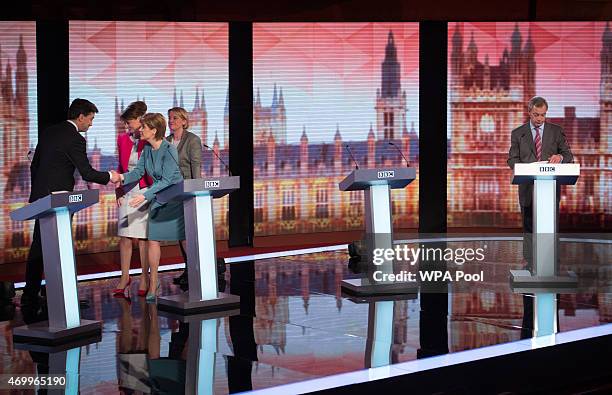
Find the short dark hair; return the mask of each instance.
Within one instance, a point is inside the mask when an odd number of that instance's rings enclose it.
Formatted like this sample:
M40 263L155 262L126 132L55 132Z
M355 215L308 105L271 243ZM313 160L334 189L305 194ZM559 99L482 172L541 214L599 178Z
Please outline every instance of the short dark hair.
M136 101L129 104L127 108L124 110L120 116L120 120L127 121L140 118L147 112L147 104L143 101Z
M547 111L548 109L548 104L546 100L542 97L538 96L535 96L529 100L528 105L528 111L532 111L533 107L537 107L546 106Z
M71 104L68 111L68 119L73 120L78 118L81 114L85 116L89 115L91 113L98 113L98 108L91 102L85 99L76 98Z
M146 113L141 119L142 124L146 125L151 129L156 129L155 138L157 140L161 140L164 138L166 130L166 121L162 114L158 113Z

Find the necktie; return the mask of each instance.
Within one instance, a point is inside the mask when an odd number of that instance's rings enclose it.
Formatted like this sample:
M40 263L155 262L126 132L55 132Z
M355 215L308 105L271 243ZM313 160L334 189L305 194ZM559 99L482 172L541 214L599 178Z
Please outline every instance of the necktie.
M539 131L540 127L536 127L535 129L536 131L535 141L534 139L535 144L537 160L540 161L541 159L542 144L541 140L541 136Z

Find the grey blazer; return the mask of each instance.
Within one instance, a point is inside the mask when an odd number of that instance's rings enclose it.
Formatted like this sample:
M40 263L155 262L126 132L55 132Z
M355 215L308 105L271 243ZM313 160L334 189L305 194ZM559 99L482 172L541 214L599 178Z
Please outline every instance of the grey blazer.
M177 148L179 156L179 165L180 171L184 179L188 179L201 178L202 148L202 143L200 138L196 135L188 131L184 131L181 140L178 145ZM174 137L173 133L167 137L167 141L172 144Z
M515 129L511 133L511 143L507 163L513 169L515 163L531 163L537 161L535 145L530 128L530 122L527 123ZM563 130L561 126L551 123L544 123L542 146L542 160L548 160L549 157L555 154L561 154L563 157L562 163L569 163L573 162L573 155L568 144ZM522 207L531 207L533 198L533 184L519 184L519 202ZM557 199L560 199L560 186L557 184Z

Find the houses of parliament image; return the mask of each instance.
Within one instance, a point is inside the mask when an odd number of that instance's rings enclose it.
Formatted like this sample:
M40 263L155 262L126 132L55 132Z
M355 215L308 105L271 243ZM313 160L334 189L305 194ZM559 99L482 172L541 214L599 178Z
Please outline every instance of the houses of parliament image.
M375 117L370 125L366 140L358 141L343 141L341 126L337 125L335 130L330 130L324 134L330 137L330 142L309 143L308 130L304 126L298 144L287 144L287 115L282 88L274 87L271 106L264 106L258 88L254 98L254 210L256 235L355 230L363 229L363 191L341 192L337 184L357 166L361 168L386 167L403 167L407 165L399 152L389 145L390 140L403 152L411 166L418 167L418 136L412 124L409 130L406 120L406 94L401 85L401 66L399 62L393 32L388 31L385 48L380 51L384 56L380 68L380 86L376 91ZM418 181L405 188L392 191L392 206L394 225L401 228L415 228L418 224ZM353 152L357 163L350 157ZM368 130L368 126L364 124L364 132Z
M341 123L326 133L330 141L309 142L309 133L321 134L320 130L303 129L298 143L288 143L287 134L301 132L287 130L288 109L282 87L275 84L270 106L264 104L259 89L255 87L253 103L254 218L256 236L295 233L338 231L363 229L363 192L340 192L337 183L354 169L357 162L360 167L402 167L406 164L399 151L403 152L410 166L418 167L419 158L418 134L406 120L407 104L393 31L388 31L384 48L380 48L380 76L371 125L363 125L366 140L348 141L343 139ZM486 55L483 62L479 57L477 44L472 35L466 45L463 31L457 27L449 40L449 82L450 130L448 165L448 226L491 226L518 227L520 215L516 192L510 182L511 172L506 163L511 130L527 120L525 102L536 94L537 64L534 42L537 38L529 34L523 43L523 34L516 24L508 47L495 66ZM575 157L582 167L582 174L576 186L563 189L561 200L561 226L601 229L612 220L612 206L608 203L612 192L612 32L607 24L602 36L599 117L577 117L575 107L565 106L564 116L548 119L563 126ZM4 148L1 156L3 176L1 180L3 223L0 251L2 262L25 261L30 243L32 223L9 221L9 213L27 203L30 187L29 165L26 146L33 152L34 145L29 138L28 80L27 55L22 44L17 51L15 72L10 64L3 65L0 74L1 96L0 111ZM115 250L117 214L113 186L88 186L80 179L74 189L100 188L100 203L76 215L73 225L78 253ZM392 192L392 210L395 228L416 228L418 224L419 179L409 186ZM200 136L203 142L210 142L204 91L196 87L195 103L190 110L191 131ZM217 239L228 239L228 197L215 201L215 216ZM96 141L88 141L88 154L94 168L113 169L117 165L115 156L103 154ZM227 163L229 136L229 100L226 96L222 144L216 131L211 146ZM210 150L203 149L203 174L214 176L225 174L225 168ZM115 100L115 133L124 133L125 127L118 117L125 105L123 98ZM167 104L184 106L183 95L175 92ZM399 150L389 146L390 140Z
M521 221L516 186L509 184L512 173L506 162L510 145L510 131L528 120L525 103L537 93L537 59L534 42L538 38L529 32L524 43L518 24L514 26L510 42L510 49L505 49L496 66L485 55L484 62L479 60L477 44L472 33L466 48L464 44L465 39L460 23L456 25L450 43L449 101L451 120L451 131L448 167L448 226L488 226L517 227ZM576 108L568 105L564 109L564 117L548 117L547 121L563 126L575 159L581 166L581 175L576 185L562 188L560 207L560 228L605 229L605 224L612 222L612 206L609 201L612 194L612 32L608 22L601 38L600 68L599 117L577 117Z

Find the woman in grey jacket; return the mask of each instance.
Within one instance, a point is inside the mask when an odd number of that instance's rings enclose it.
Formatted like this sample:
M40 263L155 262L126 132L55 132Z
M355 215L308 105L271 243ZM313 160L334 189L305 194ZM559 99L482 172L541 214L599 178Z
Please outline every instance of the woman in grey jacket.
M183 108L179 107L175 107L168 110L168 123L171 134L166 138L168 142L175 146L178 150L180 171L184 179L190 179L201 178L202 148L202 143L200 137L188 131L189 125L188 112ZM180 276L175 278L174 283L187 286L187 255L183 246L180 242L179 245L185 264L185 270Z
M179 155L179 168L184 179L190 179L201 178L202 148L202 143L200 137L188 131L189 125L188 114L186 110L180 107L173 107L168 112L168 123L171 133L166 139L177 148Z

